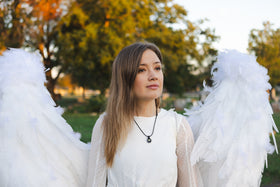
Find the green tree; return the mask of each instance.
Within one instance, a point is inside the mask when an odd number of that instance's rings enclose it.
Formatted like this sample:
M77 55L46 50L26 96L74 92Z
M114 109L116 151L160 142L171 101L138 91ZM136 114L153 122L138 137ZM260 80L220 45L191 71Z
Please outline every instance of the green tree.
M102 46L99 39L100 35L98 34L99 24L94 22L89 22L89 16L81 9L79 4L74 3L69 10L68 14L62 18L60 25L61 29L59 36L58 44L59 48L57 55L57 59L61 62L61 67L65 73L71 74L72 81L83 87L84 89L89 87L92 88L97 88L104 92L108 85L109 81L110 64L106 62L111 59L110 55L106 54L109 50L107 50L101 47ZM108 44L107 47L111 47Z
M255 29L251 30L249 40L249 45L248 50L252 53L257 56L257 61L262 65L268 69L268 73L270 77L270 83L274 86L280 83L280 32L280 28L276 29L272 29L272 24L269 22L264 22L263 26L265 27L262 29Z
M58 69L58 73L53 77L52 71L54 67L60 67L60 61L56 59L57 45L56 43L58 34L58 29L57 25L62 16L64 10L63 7L67 7L62 0L39 0L41 1L33 0L26 0L30 11L30 20L28 24L28 31L26 34L25 46L39 51L43 58L43 62L45 66L48 71L46 71L46 76L47 82L46 86L48 90L51 94L54 99L56 99L56 95L54 92L54 88L58 78L62 72L62 69Z
M22 46L24 42L24 31L26 28L26 23L28 19L27 9L23 6L23 2L19 0L3 0L5 1L0 1L0 51L4 51L6 47L11 47L18 48Z
M59 37L59 53L58 58L63 62L65 71L72 74L73 79L81 85L85 87L91 87L103 90L108 87L109 81L111 64L118 53L123 47L136 41L147 41L152 42L159 46L164 56L164 61L166 69L166 88L172 92L181 93L186 90L186 87L193 86L193 81L185 80L189 78L192 79L195 77L191 75L191 67L188 59L195 60L200 64L210 55L215 55L216 51L212 48L212 44L217 38L212 30L208 29L203 30L199 27L202 23L193 23L187 20L187 11L181 6L174 4L172 0L162 0L154 1L150 0L146 1L142 0L131 1L127 0L105 0L101 1L97 0L77 0L68 13L61 21L61 31ZM174 25L180 23L185 24L185 29L175 29ZM174 76L176 76L175 81L171 81Z
M58 66L60 62L55 58L55 54L57 50L56 43L57 35L58 31L56 26L58 22L62 16L63 11L62 7L64 6L62 0L5 0L0 2L0 36L1 34L0 43L0 51L5 49L5 47L22 47L29 48L33 50L39 50L39 51L43 58L43 62L45 66L48 71L46 71L47 84L46 85L53 98L55 98L54 87L59 76L62 71L60 69L55 77L52 76L52 69Z

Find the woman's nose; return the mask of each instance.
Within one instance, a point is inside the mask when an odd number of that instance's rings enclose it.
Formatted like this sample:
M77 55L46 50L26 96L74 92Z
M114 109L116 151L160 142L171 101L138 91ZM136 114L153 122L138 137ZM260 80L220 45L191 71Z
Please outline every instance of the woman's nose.
M152 71L149 71L149 80L157 80L157 75L155 71L154 70L150 70Z

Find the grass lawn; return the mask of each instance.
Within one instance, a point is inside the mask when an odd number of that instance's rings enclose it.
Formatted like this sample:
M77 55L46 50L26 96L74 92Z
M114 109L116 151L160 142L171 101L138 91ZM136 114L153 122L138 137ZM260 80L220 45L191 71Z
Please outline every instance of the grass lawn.
M75 132L77 132L81 133L81 141L87 143L91 141L92 130L95 123L98 118L98 116L96 116L89 114L78 114L80 113L74 114L70 113L66 113L62 115L66 120L72 127Z
M82 136L81 139L84 142L90 142L91 138L92 129L95 123L98 118L98 116L94 116L90 114L78 114L80 113L75 114L65 113L67 114L63 114L63 116L76 132L80 132ZM264 169L264 171L262 181L262 185L267 185L275 183L280 183L280 155L275 153L273 155L269 155L268 158L268 165L269 167ZM280 131L280 113L276 114L274 114L275 123ZM280 135L279 133L275 135L277 141L278 149L280 152Z
M262 180L262 184L265 185L271 184L275 183L280 184L280 155L275 152L271 155L268 155L268 168L265 168L264 171ZM275 122L277 126L278 130L280 130L280 113L273 115ZM279 134L275 134L277 145L279 153L280 153L280 134L278 133ZM279 185L277 186L279 187ZM272 140L271 141L272 143Z

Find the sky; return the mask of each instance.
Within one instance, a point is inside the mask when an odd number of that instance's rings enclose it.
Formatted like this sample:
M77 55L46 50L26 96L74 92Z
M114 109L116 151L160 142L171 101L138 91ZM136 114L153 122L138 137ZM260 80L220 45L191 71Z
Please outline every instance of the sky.
M200 19L207 18L209 21L204 24L214 30L216 35L220 36L220 40L214 45L218 50L229 49L235 49L243 53L247 53L248 42L250 31L253 29L263 29L263 22L268 21L273 24L273 29L280 28L280 0L174 0L174 2L183 6L188 12L187 18L192 22Z

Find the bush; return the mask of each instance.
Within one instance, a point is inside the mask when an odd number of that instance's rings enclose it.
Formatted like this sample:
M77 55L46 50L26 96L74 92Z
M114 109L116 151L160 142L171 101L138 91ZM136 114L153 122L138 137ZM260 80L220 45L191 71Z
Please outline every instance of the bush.
M176 98L173 97L169 97L164 100L161 100L161 107L164 108L168 110L172 108L175 108L174 103L174 102Z
M100 113L104 111L105 111L105 109L106 97L102 95L97 95L99 96L92 96L87 102L86 107L86 111L91 113L92 112Z
M62 98L58 100L56 101L58 102L56 102L58 106L60 106L64 108L71 106L77 103L78 103L78 99L76 98Z

